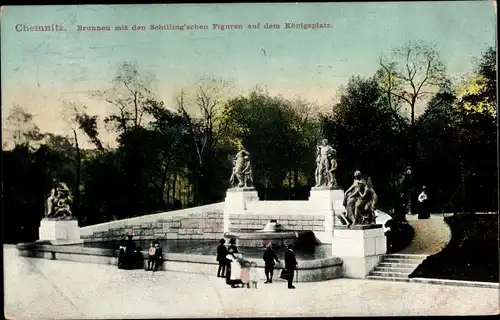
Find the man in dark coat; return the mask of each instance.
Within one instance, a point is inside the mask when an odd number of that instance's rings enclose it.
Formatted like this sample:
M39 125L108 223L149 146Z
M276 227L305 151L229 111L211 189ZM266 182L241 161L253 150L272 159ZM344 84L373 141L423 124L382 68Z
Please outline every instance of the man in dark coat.
M295 270L297 270L298 263L297 262L295 254L293 251L293 245L289 243L287 252L285 254L285 268L287 276L288 284L288 288L291 289L295 289L295 286L293 286L293 282Z
M153 271L157 271L159 267L163 262L163 252L159 242L157 241L155 241L154 245L156 249L155 255L154 259L155 259L154 267Z
M398 221L406 221L407 207L407 196L404 192L400 192L399 197L398 196L395 200L394 206L395 205L393 218Z
M272 283L274 269L275 265L275 261L279 263L280 261L277 256L275 251L272 248L271 242L267 241L265 245L266 249L263 255L263 259L265 263L265 268L266 282L264 283Z
M225 240L226 239L222 238L218 247L217 248L217 256L216 260L217 260L219 265L217 273L217 277L221 277L223 278L225 277L226 265L228 264L226 256L227 256L228 252L228 251L225 245Z

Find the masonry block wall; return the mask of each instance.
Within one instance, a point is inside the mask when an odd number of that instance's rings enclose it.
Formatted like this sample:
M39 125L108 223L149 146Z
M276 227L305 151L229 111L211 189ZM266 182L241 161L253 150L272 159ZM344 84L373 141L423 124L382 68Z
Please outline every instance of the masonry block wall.
M263 229L266 224L272 219L277 219L284 229L292 230L296 231L305 230L320 232L325 231L325 215L276 215L248 214L230 214L229 217L230 224L228 229L232 231L241 230L241 231L246 230L251 231Z
M223 235L223 213L212 212L212 213L193 214L186 217L179 217L163 218L157 221L122 227L110 227L109 231L101 231L81 237L87 241L108 241L121 239L128 231L132 231L135 235L135 239L140 240L167 239L184 239L211 240L220 239Z
M129 231L133 232L136 240L171 239L188 240L192 239L201 240L215 240L223 237L223 212L221 204L215 204L202 207L188 209L127 219L96 225L81 228L81 238L88 242L112 241L120 239Z

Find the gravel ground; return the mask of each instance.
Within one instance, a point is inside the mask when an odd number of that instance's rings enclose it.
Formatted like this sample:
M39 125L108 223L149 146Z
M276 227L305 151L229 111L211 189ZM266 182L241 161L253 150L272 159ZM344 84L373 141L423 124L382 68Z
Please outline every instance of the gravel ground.
M439 252L448 244L451 239L451 230L444 220L442 215L433 215L428 219L420 219L415 215L413 216L407 216L408 223L414 228L415 232L414 238L412 242L409 246L398 253L411 254L426 254L431 255Z
M4 246L5 315L10 319L88 319L161 318L218 317L321 316L416 316L447 315L493 315L499 312L499 289L477 288L367 280L339 279L320 282L298 283L296 290L288 290L285 283L260 284L258 289L233 289L226 285L223 280L210 275L164 272L153 273L142 270L119 270L114 266L19 257L15 248Z

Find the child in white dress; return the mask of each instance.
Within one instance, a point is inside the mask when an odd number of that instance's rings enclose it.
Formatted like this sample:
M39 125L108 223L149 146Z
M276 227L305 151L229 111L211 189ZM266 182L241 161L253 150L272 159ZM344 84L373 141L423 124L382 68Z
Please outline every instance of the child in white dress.
M260 269L257 268L257 264L254 262L251 263L250 272L250 282L252 286L252 287L257 288L258 281L259 282L262 278Z

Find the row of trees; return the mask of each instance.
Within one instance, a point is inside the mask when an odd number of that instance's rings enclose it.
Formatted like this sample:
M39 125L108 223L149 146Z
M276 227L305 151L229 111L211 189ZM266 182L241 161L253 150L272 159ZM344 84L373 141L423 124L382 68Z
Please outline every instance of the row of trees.
M118 70L109 89L90 93L110 105L109 116L103 119L88 114L84 106L66 101L64 118L71 128L66 136L43 133L34 125L32 116L20 107L15 107L7 120L15 146L12 150L4 150L4 198L8 236L11 241L20 241L19 232L24 229L23 240L36 238L38 225L44 214L44 199L48 195L53 178L67 182L74 194L74 213L83 225L174 209L223 201L232 165L232 157L242 145L251 153L256 186L262 199L306 199L314 178L316 143L324 136L333 143L338 153L338 181L346 188L352 181L352 173L357 169L372 177L382 209L390 210L401 186L405 168L410 163L416 174L415 185L427 184L434 199L434 210L488 210L496 207L496 66L494 49L487 50L476 64L476 70L459 84L450 82L438 53L432 46L419 42L410 42L379 60L380 69L371 77L353 76L341 91L339 102L326 114L319 114L316 105L300 99L291 100L271 95L256 87L249 94L235 97L230 93L234 87L231 81L212 77L200 79L195 85L182 91L171 105L167 106L153 95L154 75L144 72L136 64L126 62ZM118 135L116 148L107 147L101 142L98 127L101 120ZM89 150L80 148L80 132L96 147ZM420 117L415 117L415 109L426 101L427 107Z

